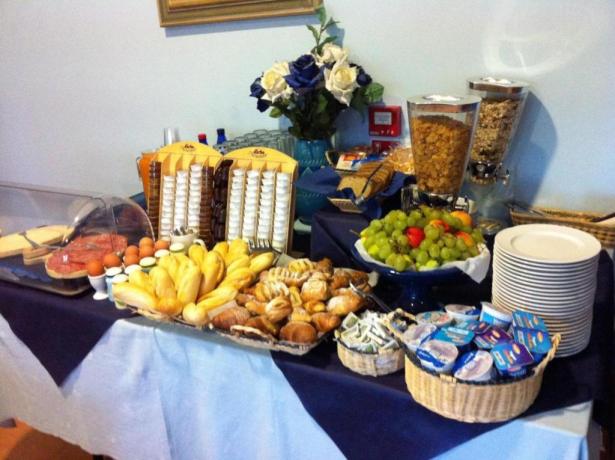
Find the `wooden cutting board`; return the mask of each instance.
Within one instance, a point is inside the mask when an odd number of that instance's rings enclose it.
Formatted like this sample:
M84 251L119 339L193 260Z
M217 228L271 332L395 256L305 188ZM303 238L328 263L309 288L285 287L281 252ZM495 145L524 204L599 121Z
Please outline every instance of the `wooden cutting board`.
M62 225L50 225L27 230L26 233L29 239L39 244L55 244L61 241L69 227ZM22 253L24 249L28 249L32 247L30 243L21 235L17 233L13 233L0 238L0 258L18 255Z

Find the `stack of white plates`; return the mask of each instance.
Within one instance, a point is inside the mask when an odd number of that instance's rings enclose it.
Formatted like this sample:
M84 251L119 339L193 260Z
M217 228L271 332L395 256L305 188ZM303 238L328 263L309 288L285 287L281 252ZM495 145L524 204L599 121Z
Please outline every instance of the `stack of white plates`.
M546 224L532 224L507 228L496 235L494 249L492 299L494 305L505 311L521 310L539 315L545 322L551 334L559 333L563 336L556 356L570 356L583 350L590 341L593 307L596 287L598 259L601 246L599 241L588 233L572 228Z

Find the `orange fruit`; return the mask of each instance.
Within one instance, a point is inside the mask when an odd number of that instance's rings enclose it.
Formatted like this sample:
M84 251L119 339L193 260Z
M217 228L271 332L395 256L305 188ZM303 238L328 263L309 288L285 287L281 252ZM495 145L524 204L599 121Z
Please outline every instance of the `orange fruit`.
M118 267L122 265L122 263L118 255L114 253L109 253L105 255L103 259L103 263L104 267L108 268L113 267Z
M133 255L138 255L139 253L139 249L137 246L133 245L129 246L128 246L124 252L124 256Z
M149 257L153 256L155 252L155 250L153 246L150 245L140 246L139 254L140 258Z
M129 254L124 256L124 264L125 266L129 266L135 264L139 264L140 259L139 254Z
M450 215L457 218L461 221L464 226L472 226L472 219L470 215L467 212L463 211L454 211L450 213Z
M101 275L105 272L103 264L100 260L90 260L86 265L86 269L89 276L97 276Z
M159 240L155 242L154 247L155 250L164 249L169 249L170 243L169 241L163 240Z
M154 242L152 239L152 238L147 237L142 237L139 242L139 246L140 248L144 246L152 246L153 248Z

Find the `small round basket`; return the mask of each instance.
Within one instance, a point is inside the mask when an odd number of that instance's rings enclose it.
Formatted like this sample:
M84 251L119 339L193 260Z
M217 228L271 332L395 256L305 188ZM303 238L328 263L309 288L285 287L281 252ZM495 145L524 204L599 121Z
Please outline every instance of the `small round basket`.
M362 375L367 375L375 377L390 374L404 368L404 353L402 349L390 350L382 350L376 353L365 353L350 349L337 338L337 350L339 358L343 365L353 371Z
M552 336L552 348L540 363L523 378L493 382L463 382L449 375L438 374L424 369L416 357L408 351L405 360L405 379L409 391L415 401L430 410L448 418L470 423L489 423L509 420L523 413L533 404L540 390L544 371L547 365L554 357L561 338L559 334ZM388 322L388 328L399 341L401 333Z

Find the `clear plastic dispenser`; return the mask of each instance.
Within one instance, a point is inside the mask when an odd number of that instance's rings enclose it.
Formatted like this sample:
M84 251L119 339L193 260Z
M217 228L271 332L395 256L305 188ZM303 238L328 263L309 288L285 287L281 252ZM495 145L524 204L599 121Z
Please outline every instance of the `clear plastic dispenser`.
M470 177L473 182L481 184L490 184L506 177L501 170L501 166L509 150L521 117L529 88L529 83L505 78L482 77L468 80L468 93L482 98L473 146L471 151L470 170Z
M408 105L411 141L414 158L418 192L421 197L420 201L435 205L443 205L454 206L462 184L467 166L480 105L480 98L476 96L460 96L434 94L409 98Z

